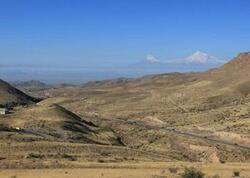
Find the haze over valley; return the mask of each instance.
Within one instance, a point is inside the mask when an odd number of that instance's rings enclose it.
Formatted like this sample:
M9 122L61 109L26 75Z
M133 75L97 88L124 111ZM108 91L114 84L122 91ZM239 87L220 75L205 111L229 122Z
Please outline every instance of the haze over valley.
M59 84L61 83L78 84L84 83L95 80L104 80L118 78L132 78L141 77L145 75L164 73L177 72L199 72L207 70L211 68L218 67L224 64L228 60L221 60L215 57L203 52L198 51L189 56L181 58L165 60L161 60L150 54L146 55L143 59L136 62L130 64L116 65L104 66L96 67L92 66L78 67L75 66L65 67L56 66L52 67L22 66L21 67L15 66L0 66L0 77L10 82L22 81L37 80L50 84Z
M112 0L99 1L95 0L13 0L0 2L0 155L0 178L160 178L250 178L250 20L250 2L242 0L235 1L219 0L202 1L198 0L126 0L122 1Z

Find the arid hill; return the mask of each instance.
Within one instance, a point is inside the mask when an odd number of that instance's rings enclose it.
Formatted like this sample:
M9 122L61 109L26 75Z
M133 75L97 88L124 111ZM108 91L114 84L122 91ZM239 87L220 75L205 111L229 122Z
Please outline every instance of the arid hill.
M17 105L21 105L28 104L32 103L37 102L37 99L36 99L32 97L27 95L21 91L15 88L9 84L4 81L0 79L0 105L11 105L9 106Z
M64 142L63 148L60 152L67 154L74 153L74 157L79 158L80 162L91 161L101 158L101 162L144 161L169 161L228 162L250 162L250 95L249 80L250 62L249 53L242 53L230 62L219 68L200 73L178 73L151 75L136 79L119 79L97 82L92 82L85 85L52 88L31 92L36 96L47 98L36 105L32 105L25 108L15 108L14 113L3 117L0 123L4 132L9 129L18 128L27 132L23 135L2 136L2 145L5 150L12 149L10 145L4 143L9 140L23 151L18 152L18 157L22 157L21 162L31 161L21 155L32 152L33 148L28 140L35 140L37 150L41 150L42 158L37 162L43 166L49 161L51 145L56 148ZM85 154L77 154L79 143ZM16 142L20 137L24 140L22 144ZM108 153L103 145L109 145ZM11 161L15 162L16 157L12 156ZM54 155L61 149L55 149ZM28 132L32 138L27 138ZM52 162L57 158L53 157Z
M247 53L241 53L236 57L232 60L221 67L216 69L212 69L205 73L206 76L213 80L218 80L216 81L223 80L228 83L238 81L250 80L250 52L245 52Z
M87 143L91 143L107 145L119 145L123 144L119 140L111 130L107 128L100 128L92 123L85 120L73 113L60 106L55 104L51 105L40 103L39 104L26 108L20 110L11 115L11 119L7 123L10 128L18 128L26 132L31 134L40 136L46 140L63 141L70 142Z

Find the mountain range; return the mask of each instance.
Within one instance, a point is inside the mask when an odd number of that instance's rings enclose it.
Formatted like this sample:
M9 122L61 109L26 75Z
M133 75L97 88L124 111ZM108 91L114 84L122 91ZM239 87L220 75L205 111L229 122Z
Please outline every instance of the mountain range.
M42 97L43 101L35 102L33 97L27 95L5 82L0 80L0 103L15 103L13 111L6 115L0 115L0 168L51 167L63 168L68 167L80 167L89 162L114 163L158 162L197 162L208 162L218 165L225 165L219 163L236 162L250 162L250 53L241 53L232 60L220 67L211 69L204 72L174 73L166 73L146 76L134 79L127 79L123 78L98 82L90 82L84 85L53 87L46 87L38 90L29 88L29 95ZM160 63L151 57L151 63ZM29 82L35 85L40 82ZM5 154L12 152L16 154ZM210 57L209 60L215 59Z
M175 72L196 72L205 71L211 68L218 67L222 65L226 62L204 52L198 51L186 57L174 59L161 60L151 54L147 55L144 59L134 63L130 64L125 64L117 66L112 66L104 68L96 68L92 67L86 68L47 68L21 68L17 67L13 68L1 68L0 73L0 78L1 78L12 83L17 83L21 81L39 80L46 83L53 84L65 83L74 84L84 83L89 81L98 80L104 80L122 77L134 78L143 76L144 75L164 73Z
M222 65L228 61L218 59L217 57L208 54L200 51L197 51L187 57L176 59L163 60L159 60L158 58L151 54L147 55L144 60L142 60L135 64L131 66L130 67L134 70L142 71L146 71L146 73L173 72L191 72L204 71L209 69L212 68L218 67Z

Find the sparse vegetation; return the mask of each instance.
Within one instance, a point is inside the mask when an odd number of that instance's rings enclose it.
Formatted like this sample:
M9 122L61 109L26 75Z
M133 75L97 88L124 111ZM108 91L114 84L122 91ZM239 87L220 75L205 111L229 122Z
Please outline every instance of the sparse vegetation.
M0 124L0 131L7 131L12 130L5 125L6 124L0 123Z
M170 173L175 174L178 172L179 168L177 167L172 167L168 168L168 169Z
M180 174L172 174L167 170L164 172L162 172L162 166L173 167L177 167L181 170L184 162L180 163L158 163L160 162L148 163L142 162L139 164L126 164L126 165L118 163L116 164L92 164L91 162L84 164L85 168L83 169L72 169L72 170L68 168L64 169L45 169L47 170L42 169L30 170L26 168L22 169L14 170L16 172L13 172L13 169L5 170L0 171L0 177L6 178L10 178L14 175L27 178L40 177L52 178L57 177L82 177L83 175L87 178L98 178L102 177L115 178L119 177L130 178L136 177L137 178L176 178L180 177ZM217 164L205 164L199 169L206 172L205 178L233 178L233 171L229 169L233 166L234 164L235 168L244 169L241 174L243 174L239 176L242 177L247 178L250 174L249 168L249 164L244 164L240 165L237 163L233 164L225 165ZM213 176L214 172L219 172L219 175L214 175ZM199 163L191 163L195 166L199 165Z
M189 168L185 168L184 172L181 174L181 178L204 178L205 176L205 174L199 170L198 170L193 167Z
M13 176L9 177L11 178L17 178L17 176L15 175Z
M219 160L221 164L225 164L227 162L221 159Z
M220 178L220 176L216 174L217 175L215 175L210 178Z
M234 171L233 173L233 177L238 178L240 177L240 172L238 171Z
M96 160L100 163L105 163L105 160L101 159Z
M72 155L65 154L64 153L61 157L65 159L67 159L71 161L76 161L77 159L77 157Z
M130 168L136 164L153 161L149 168L159 162L183 161L185 165L179 165L175 163L168 167L161 167L157 176L179 176L183 166L195 166L195 162L205 161L215 163L221 167L226 167L231 162L250 161L248 146L250 142L249 129L250 97L248 91L249 87L248 76L250 70L240 73L235 73L229 78L231 63L211 72L182 74L178 73L147 76L122 82L115 80L106 81L80 86L60 87L30 91L35 96L50 97L37 104L27 101L26 95L5 84L0 95L4 100L9 102L22 100L24 104L31 104L24 107L15 105L11 114L4 116L0 116L0 168L51 168L80 167L89 162L101 166L126 164ZM185 170L182 176L197 178L204 177L203 170L190 169ZM241 169L236 165L227 169L228 175L232 176L232 172L237 168ZM241 77L245 81L238 81ZM217 174L212 178L218 178ZM238 66L237 61L233 64ZM241 148L244 144L246 149ZM211 176L214 172L207 174ZM235 171L234 176L238 176Z
M30 96L15 88L11 86L11 85L4 81L0 79L0 106L3 106L7 108L12 108L13 106L24 105L34 103L38 101L37 99Z
M36 159L40 159L44 158L44 155L43 154L35 153L29 153L26 157L27 159L31 159L35 158Z

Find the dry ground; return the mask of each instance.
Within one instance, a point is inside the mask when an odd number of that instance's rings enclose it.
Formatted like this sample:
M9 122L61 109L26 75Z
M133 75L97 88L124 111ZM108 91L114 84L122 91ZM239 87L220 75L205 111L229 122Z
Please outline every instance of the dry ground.
M133 80L114 80L90 83L82 86L69 86L32 91L33 96L44 97L43 101L39 103L22 107L18 106L9 114L5 116L0 116L0 169L1 167L0 178L23 178L40 177L51 178L62 177L78 178L98 177L115 178L144 177L155 178L178 177L185 167L193 166L202 170L210 178L218 177L231 178L234 171L240 171L241 177L250 178L250 65L250 53L239 55L236 59L220 68L201 73L193 73L181 74L177 73L148 76ZM18 105L17 99L26 99L25 95L5 84L0 86L0 99L13 103L13 97Z
M1 178L39 178L131 178L129 177L138 178L173 178L178 177L181 172L183 171L184 167L188 167L192 166L197 168L201 170L205 173L207 178L212 177L216 175L222 178L231 178L234 171L239 171L241 176L245 178L250 178L250 163L238 163L216 164L188 163L182 162L175 162L167 163L159 162L157 163L142 163L134 164L126 163L114 164L86 163L85 166L87 168L75 169L39 169L1 170L0 175Z

